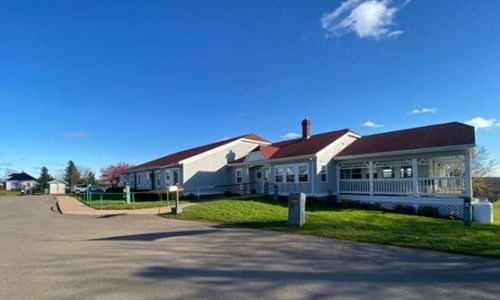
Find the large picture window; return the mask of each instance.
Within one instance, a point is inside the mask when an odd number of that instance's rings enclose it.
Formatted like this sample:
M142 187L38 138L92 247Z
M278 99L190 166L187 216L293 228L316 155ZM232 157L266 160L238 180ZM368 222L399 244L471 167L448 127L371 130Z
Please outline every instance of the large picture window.
M297 164L295 165L288 165L278 166L274 168L275 178L276 183L299 183L309 182L309 178L308 165L306 164Z

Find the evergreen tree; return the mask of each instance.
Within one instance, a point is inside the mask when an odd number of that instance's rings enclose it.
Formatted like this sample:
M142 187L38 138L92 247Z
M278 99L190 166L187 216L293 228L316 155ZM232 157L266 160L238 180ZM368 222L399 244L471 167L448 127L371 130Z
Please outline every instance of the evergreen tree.
M49 173L48 169L44 166L41 170L41 173L37 181L37 188L39 191L43 191L45 188L49 188L48 183L49 181L53 180L53 178Z
M78 169L72 160L70 160L64 174L64 181L66 181L70 186L70 187L81 182L81 178L80 173Z

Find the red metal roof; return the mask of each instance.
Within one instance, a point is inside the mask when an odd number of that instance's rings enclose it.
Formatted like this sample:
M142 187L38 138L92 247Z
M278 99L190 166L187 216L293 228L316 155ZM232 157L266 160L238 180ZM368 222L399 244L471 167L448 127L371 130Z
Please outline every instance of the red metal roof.
M365 136L360 138L341 151L336 157L359 155L419 149L467 145L475 145L475 134L474 127L458 122L449 123L427 126Z
M157 167L177 163L185 159L195 156L224 145L240 139L246 139L261 142L269 143L270 142L254 134L249 134L241 136L206 145L182 151L165 156L142 164L133 167L122 173L127 173L132 172L138 170Z
M312 135L307 139L300 138L274 143L268 146L266 145L261 145L252 152L259 151L268 159L284 158L315 154L329 145L350 131L348 128L336 131L313 135Z

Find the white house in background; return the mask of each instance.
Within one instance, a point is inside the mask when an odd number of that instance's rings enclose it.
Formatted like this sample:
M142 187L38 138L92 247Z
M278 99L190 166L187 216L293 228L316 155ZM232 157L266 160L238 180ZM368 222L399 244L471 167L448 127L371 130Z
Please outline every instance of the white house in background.
M463 197L472 197L470 164L471 154L475 144L475 132L472 126L456 122L428 126L364 136L347 129L311 135L311 122L306 118L302 123L302 138L272 143L253 134L172 154L130 169L122 174L122 184L127 183L138 189L157 189L177 183L192 191L197 187L218 186L218 191L261 192L286 196L292 192L304 192L307 196L329 199L379 202L383 207L391 208L398 204L427 205L437 206L442 214L453 213L460 217Z
M8 176L4 183L4 186L6 190L20 190L30 188L35 186L36 182L36 178L35 178L28 174L23 171L20 173L14 173Z
M68 184L67 182L60 180L54 179L56 180L53 180L48 182L49 188L49 194L55 195L60 194L65 194L66 192L66 188Z

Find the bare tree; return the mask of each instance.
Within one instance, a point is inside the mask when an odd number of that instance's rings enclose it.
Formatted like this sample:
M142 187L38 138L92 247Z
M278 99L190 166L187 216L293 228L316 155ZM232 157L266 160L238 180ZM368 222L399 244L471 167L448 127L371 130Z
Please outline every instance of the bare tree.
M492 187L491 181L486 178L493 176L498 165L498 162L494 159L490 158L488 151L484 145L478 145L474 150L473 154L471 158L471 171L473 190L473 194L479 196L488 192Z

